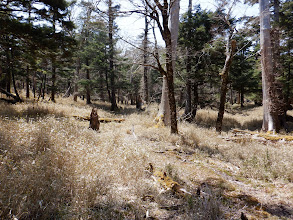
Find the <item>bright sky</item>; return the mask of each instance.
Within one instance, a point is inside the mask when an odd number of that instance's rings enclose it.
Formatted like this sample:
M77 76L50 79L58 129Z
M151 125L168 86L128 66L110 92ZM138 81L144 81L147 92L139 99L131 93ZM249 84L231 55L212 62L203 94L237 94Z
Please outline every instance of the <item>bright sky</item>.
M136 14L132 14L132 15L128 17L118 18L116 21L120 30L119 35L128 41L132 43L137 45L142 41L138 39L138 36L142 34L144 30L144 19L140 16ZM258 3L253 7L239 3L234 7L233 13L235 16L240 17L246 15L250 16L258 14ZM193 0L192 2L193 6L200 4L202 9L215 10L215 4L214 0ZM122 11L126 11L132 8L128 0L119 0L121 1L116 0L115 3L120 3ZM188 0L180 0L180 12L181 14L187 11L188 7ZM120 41L118 45L121 48L130 47L124 41ZM159 44L163 45L163 41L158 31L157 30L156 34Z

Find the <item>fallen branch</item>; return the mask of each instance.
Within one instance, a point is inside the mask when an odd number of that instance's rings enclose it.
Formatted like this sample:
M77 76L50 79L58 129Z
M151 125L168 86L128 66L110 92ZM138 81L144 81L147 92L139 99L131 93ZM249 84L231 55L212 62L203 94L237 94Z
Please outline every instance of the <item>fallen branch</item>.
M235 129L234 128L233 133L242 133L246 134L255 135L258 137L264 138L264 139L272 141L278 141L282 140L287 141L293 141L293 136L287 135L273 134L268 132L266 133L261 133L257 132L249 131Z
M182 187L179 183L175 181L164 172L163 172L159 170L154 170L154 168L152 164L148 164L150 165L150 171L152 174L152 178L153 178L155 182L159 183L161 187L165 190L171 190L175 193L179 195L190 194L189 192Z
M113 118L115 119L111 118L99 118L99 122L104 123L115 122L120 123L124 121L125 121L125 119L121 119ZM74 116L73 117L77 119L82 120L90 121L90 117Z
M9 97L11 97L15 100L13 101L10 100L10 101L6 99L2 98L1 100L2 100L13 103L14 104L17 102L22 102L22 101L19 96L17 96L9 92L8 92L2 88L0 86L0 92L4 94Z

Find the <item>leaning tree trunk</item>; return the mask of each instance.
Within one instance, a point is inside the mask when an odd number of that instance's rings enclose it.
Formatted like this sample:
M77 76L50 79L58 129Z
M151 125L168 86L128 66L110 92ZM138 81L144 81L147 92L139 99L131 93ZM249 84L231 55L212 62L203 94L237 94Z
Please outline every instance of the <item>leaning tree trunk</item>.
M220 93L220 103L217 120L216 123L216 130L217 132L221 132L222 130L222 123L225 109L226 97L228 81L228 78L229 70L231 66L233 58L236 48L236 41L234 40L231 41L231 46L230 51L227 55L225 62L225 64L223 70L221 74L222 78L222 81ZM227 44L227 53L229 50L229 44Z
M278 117L275 99L274 94L275 96L274 81L275 78L273 74L273 57L271 45L271 38L270 34L271 30L270 21L270 4L269 0L259 0L260 8L260 37L261 55L262 77L263 104L263 122L262 129L265 131L276 131L278 124Z

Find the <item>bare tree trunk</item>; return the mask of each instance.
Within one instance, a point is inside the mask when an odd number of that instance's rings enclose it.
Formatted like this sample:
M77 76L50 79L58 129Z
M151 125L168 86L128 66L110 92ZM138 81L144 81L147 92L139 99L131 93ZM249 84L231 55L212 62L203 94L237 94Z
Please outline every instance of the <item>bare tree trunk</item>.
M262 76L263 105L263 122L262 129L265 131L272 131L277 130L278 119L277 113L275 107L274 92L274 86L273 63L270 32L271 31L270 20L269 0L259 0L260 10L260 36L261 54Z
M171 122L170 105L169 106L168 89L167 80L166 76L163 76L163 80L162 91L161 100L159 108L158 116L157 117L162 120L165 126L169 126Z
M78 80L80 72L80 59L81 58L77 57L76 64L76 70L74 78L74 93L73 98L75 102L77 102L78 92Z
M55 59L52 59L52 81L51 96L51 101L54 102L55 102L55 98L56 86L56 68L54 63L55 61Z
M147 16L145 16L145 25L144 36L143 47L144 51L143 60L144 67L143 82L143 93L144 97L143 97L145 102L148 103L149 101L148 81L148 70L149 68L147 67L148 61L148 56L147 52L148 46L148 28L149 22L147 18ZM146 8L146 13L147 11L147 6Z
M12 65L10 65L12 61L11 61L9 48L8 47L6 53L7 67L7 71L5 79L6 83L6 91L10 93L11 93L11 68L10 66Z
M20 102L22 101L17 90L15 76L14 65L13 67L14 56L13 52L14 52L12 48L11 49L11 56L10 69L12 77L12 79L14 90L16 96L15 101Z
M190 48L186 48L187 61L186 68L187 75L186 78L186 97L184 117L186 120L190 122L193 121L194 117L192 117L192 112L191 105L192 107L191 98L191 59L191 53ZM189 0L188 13L188 15L189 23L192 17L192 0ZM191 37L191 31L189 29L188 35L190 39Z
M285 100L283 93L283 85L281 81L280 80L281 77L283 77L282 68L280 60L280 40L279 21L279 17L280 1L278 0L274 0L274 14L273 18L274 22L274 27L272 31L271 32L271 38L273 54L273 72L275 76L274 84L276 93L275 96L277 112L278 118L276 126L276 131L278 131L282 128L283 128L287 129L286 118L286 110L287 112Z
M52 64L52 79L51 96L51 101L54 102L55 102L55 98L56 86L56 67L55 65L56 59L55 55L52 55L52 60L51 58ZM53 19L53 34L54 36L56 31L55 14L56 12L54 12Z
M236 41L234 40L231 41L231 47L229 52L229 43L231 39L232 35L232 33L231 33L228 39L227 46L227 56L225 62L225 64L223 70L221 74L222 78L222 81L220 93L220 103L217 120L216 123L216 130L217 132L221 132L222 130L222 123L225 109L226 97L228 81L228 78L229 70L231 66L233 58L236 48Z
M86 88L86 104L91 104L90 89L90 84L89 86L90 82L90 78L89 65L89 58L86 58L86 67L87 65L86 74L87 83Z
M29 66L27 65L26 81L26 98L29 98L30 97L29 88Z
M34 71L33 80L33 93L35 99L36 97L36 71Z
M163 27L161 25L161 33L163 38L165 42L166 52L166 67L167 71L163 71L161 66L161 73L165 76L168 95L167 93L169 103L170 113L170 121L164 121L165 125L171 124L171 133L178 133L177 120L176 104L174 90L174 75L176 54L176 50L178 34L179 24L179 17L180 1L176 0L171 3L173 4L168 5L167 1L159 7L161 11L162 15L162 19ZM159 112L169 113L167 109L161 110L160 108ZM163 95L164 92L166 92L166 88L163 88L162 92L162 96L166 96L166 94ZM160 107L167 107L167 101L165 104L161 104ZM170 5L170 18L168 15L168 8ZM164 115L164 119L169 117ZM159 22L157 19L157 23Z
M112 0L109 0L108 2L108 6L109 12L108 10L109 26L109 46L110 50L109 53L110 60L109 65L110 77L111 95L111 111L118 109L115 92L116 92L115 83L114 64L114 54L113 35L113 31L114 15L112 5Z

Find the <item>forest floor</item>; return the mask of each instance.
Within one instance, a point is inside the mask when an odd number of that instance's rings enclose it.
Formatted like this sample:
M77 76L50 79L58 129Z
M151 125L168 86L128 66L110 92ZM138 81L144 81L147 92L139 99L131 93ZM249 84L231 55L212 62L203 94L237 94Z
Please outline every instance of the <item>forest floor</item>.
M10 105L0 102L0 219L167 219L293 219L293 143L290 139L266 138L258 135L262 121L262 108L249 105L242 109L237 106L230 106L224 116L224 131L220 134L216 132L214 126L217 114L216 110L206 109L199 109L194 123L179 122L179 135L170 135L170 128L156 125L154 120L158 108L157 104L148 106L145 111L137 111L134 106L122 105L118 112L110 112L108 103L95 102L91 105L85 105L83 100L74 103L71 97L67 99L57 99L57 103L26 101L20 104ZM105 118L126 119L120 123L114 122L102 123L98 132L88 128L90 123L82 118L89 117L92 107L97 107L99 116ZM286 134L287 138L293 136L293 132ZM273 134L269 137L279 137ZM288 126L293 127L291 121Z

